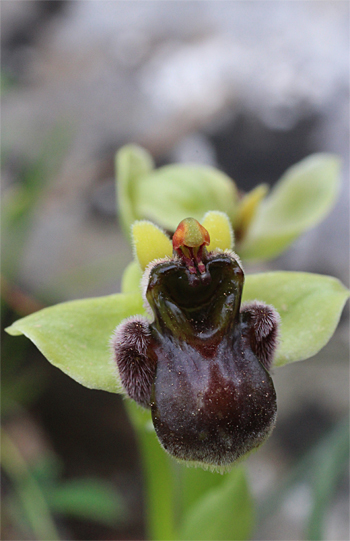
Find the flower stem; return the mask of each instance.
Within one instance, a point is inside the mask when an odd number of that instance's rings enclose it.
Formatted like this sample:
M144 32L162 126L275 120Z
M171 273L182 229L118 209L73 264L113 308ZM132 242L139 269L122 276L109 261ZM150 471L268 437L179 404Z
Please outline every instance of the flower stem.
M171 460L161 447L156 437L149 412L140 408L133 402L128 400L126 403L126 408L137 435L140 449L144 474L146 522L147 538L156 541L170 541L176 539L175 522L174 481L173 471Z

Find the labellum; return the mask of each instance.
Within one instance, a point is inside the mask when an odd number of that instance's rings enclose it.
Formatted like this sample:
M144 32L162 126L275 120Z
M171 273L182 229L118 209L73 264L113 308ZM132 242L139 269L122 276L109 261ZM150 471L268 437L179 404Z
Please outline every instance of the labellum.
M276 415L276 392L269 372L277 342L279 316L273 307L257 301L241 306L244 273L238 257L230 250L208 250L210 235L206 228L193 218L187 218L180 223L172 238L173 256L154 260L147 266L143 279L143 290L146 308L153 318L152 322L141 316L127 319L118 326L112 339L112 349L124 389L128 396L144 407L151 409L155 431L163 448L177 459L212 469L226 468L238 459L261 444L270 434L274 426Z

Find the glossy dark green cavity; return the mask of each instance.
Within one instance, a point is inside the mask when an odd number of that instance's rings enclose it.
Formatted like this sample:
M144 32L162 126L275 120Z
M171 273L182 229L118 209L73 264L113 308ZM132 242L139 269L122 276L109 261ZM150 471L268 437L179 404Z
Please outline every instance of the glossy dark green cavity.
M254 352L254 332L249 312L240 312L244 274L237 261L227 254L221 254L207 259L206 265L206 279L193 283L192 277L186 267L174 261L159 264L151 270L146 296L154 314L154 321L150 326L152 349L157 359L155 376L151 394L151 407L153 421L158 438L165 449L178 459L219 466L229 465L243 455L261 444L273 429L276 415L276 395L271 377Z

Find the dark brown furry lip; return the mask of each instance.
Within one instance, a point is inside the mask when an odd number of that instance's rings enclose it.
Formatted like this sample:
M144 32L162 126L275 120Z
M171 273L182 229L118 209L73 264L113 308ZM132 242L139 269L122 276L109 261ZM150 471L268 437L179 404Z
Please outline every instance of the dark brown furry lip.
M230 253L209 254L206 263L206 272L210 277L209 283L192 284L184 265L173 259L154 264L149 273L145 294L154 317L151 323L145 318L135 317L122 322L117 328L111 343L123 386L128 396L144 407L150 408L156 433L161 444L175 458L215 468L228 466L263 442L273 430L277 410L275 389L269 372L277 342L279 317L274 308L257 301L241 306L244 273L237 259Z

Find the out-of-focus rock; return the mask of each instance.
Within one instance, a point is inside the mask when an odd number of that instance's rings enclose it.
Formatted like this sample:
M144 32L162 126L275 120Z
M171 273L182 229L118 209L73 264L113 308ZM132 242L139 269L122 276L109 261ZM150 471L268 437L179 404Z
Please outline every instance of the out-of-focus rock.
M16 2L13 8L6 1L2 22L5 58L10 46L14 55L14 37L25 31L25 20L38 30L28 41L31 52L23 68L26 76L4 96L2 114L4 156L15 162L29 162L35 158L57 124L66 126L69 142L60 170L51 182L48 196L57 213L57 222L64 221L68 207L81 227L75 227L76 239L63 257L60 253L67 240L65 228L45 240L44 219L40 243L33 241L25 260L23 273L33 288L37 279L46 281L41 272L35 273L36 263L42 270L49 249L56 249L57 270L76 260L83 261L91 250L97 259L102 255L100 247L108 242L105 229L102 234L90 235L91 244L96 240L92 251L80 235L89 212L111 215L111 205L103 204L103 199L113 201L112 169L105 173L118 147L127 142L137 142L147 147L160 163L169 160L211 162L233 176L243 190L261 181L274 182L287 167L310 152L324 150L336 152L344 157L344 186L348 160L348 123L346 114L348 85L348 4L340 2L218 3L209 2L193 3L62 2L60 10L49 17L45 2ZM279 264L307 270L320 270L347 279L346 229L348 202L344 192L337 208L324 227L305 236ZM324 254L319 250L320 234L324 239ZM104 185L103 197L96 187ZM91 201L84 207L81 202L90 197ZM335 241L329 237L337 232Z

